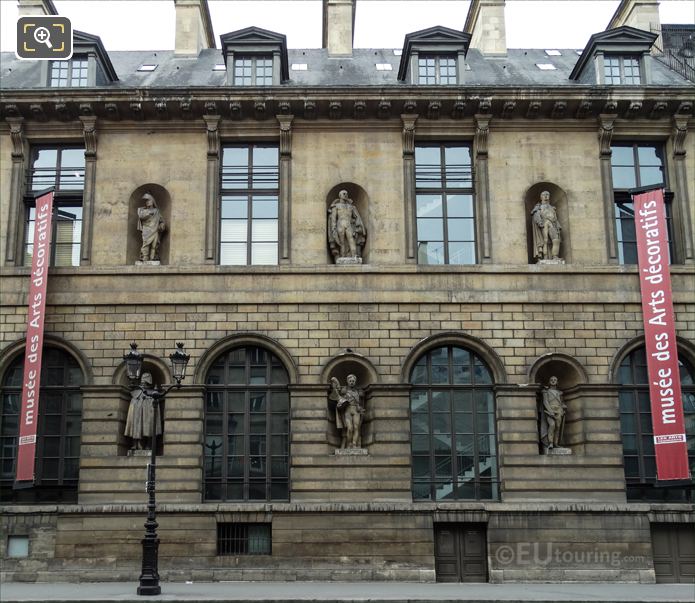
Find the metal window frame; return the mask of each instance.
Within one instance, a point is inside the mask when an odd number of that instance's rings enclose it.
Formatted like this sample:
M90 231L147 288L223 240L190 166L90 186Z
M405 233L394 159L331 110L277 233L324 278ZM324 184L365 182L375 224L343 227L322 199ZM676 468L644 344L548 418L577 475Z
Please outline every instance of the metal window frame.
M277 245L278 259L275 265L279 264L280 246L280 228L281 210L280 187L280 151L279 144L272 142L253 142L247 143L223 144L220 150L219 193L218 204L219 218L217 227L218 251L218 263L221 265L222 235L222 198L226 196L233 196L246 197L247 207L247 216L246 261L245 266L257 265L252 263L252 245L253 197L264 195L277 197L278 209L277 221L278 227ZM253 163L253 150L260 147L277 149L278 153L276 188L254 188L253 183L256 172ZM238 148L247 150L247 188L224 188L223 172L225 168L224 163L224 151L228 148Z
M242 87L265 86L273 86L274 57L272 53L268 54L234 54L232 73L233 85ZM251 79L250 83L243 83L238 81L236 72L237 68L237 61L244 61L245 59L251 62ZM267 80L269 76L259 76L259 69L268 67L259 65L259 61L270 60L269 68L270 68L270 82L259 83L259 79Z
M417 224L417 194L438 194L442 196L442 209L444 256L445 260L442 265L450 265L449 248L448 217L448 202L447 195L454 194L470 195L472 199L473 214L470 218L473 222L474 238L472 242L474 246L474 262L462 265L474 265L478 263L478 254L476 232L477 214L475 188L475 180L473 164L473 143L460 142L423 142L415 144L415 157L418 148L440 148L440 187L418 187L417 183L418 165L415 158L415 236L416 260L419 256L418 249L421 242L429 242L420 239ZM452 188L447 186L446 148L453 147L468 148L470 157L470 187Z
M496 413L496 397L494 391L493 373L487 363L475 351L460 345L451 344L431 349L424 353L413 368L425 357L427 381L425 384L412 384L412 372L410 378L411 392L427 392L429 425L428 440L429 446L428 455L430 475L429 481L430 499L412 498L416 502L434 502L452 500L499 500L501 482L499 472L499 438ZM477 406L473 395L472 410L472 451L474 475L473 481L475 498L459 498L455 495L458 485L458 465L456 445L457 437L455 429L455 409L453 403L453 391L486 391L492 395L492 407L490 411L494 417L495 431L495 446L494 453L497 477L489 481L480 479L479 468L480 451L479 446L479 438L485 434L478 433ZM449 391L449 412L451 424L451 448L450 455L452 472L451 479L454 496L449 499L436 499L437 483L435 457L440 455L435 455L434 440L434 428L432 402L432 392ZM460 384L453 384L453 351L455 347L465 350L469 355L469 365L471 377L470 383ZM449 373L449 382L445 384L432 383L432 351L447 349L447 365ZM476 384L475 371L476 360L487 370L491 378L491 384ZM497 496L492 498L482 498L480 492L482 483L497 484ZM413 496L416 483L421 484L425 481L416 481L413 473L411 473ZM412 409L409 404L409 415L412 441ZM411 465L414 472L413 452L411 447Z
M459 83L458 68L458 57L456 54L444 53L422 53L417 55L417 83L421 85L456 85ZM435 77L435 83L425 83L421 81L420 70L421 66L420 61L434 59ZM448 82L443 84L441 81L442 77L441 70L442 67L441 62L442 59L450 59L454 61L454 74L455 80L452 84Z
M273 414L282 414L271 412L270 400L272 392L287 392L289 402L289 373L278 356L268 349L255 345L247 345L229 349L222 353L211 367L221 360L224 366L225 384L205 384L205 419L209 416L207 408L207 393L212 392L222 393L222 409L214 414L222 417L222 432L220 436L222 440L221 454L211 458L219 458L221 463L220 477L210 480L210 484L220 482L223 491L220 499L209 499L204 496L208 479L203 468L203 498L207 501L215 500L248 502L280 500L285 501L289 500L290 469L290 451L291 417L289 409L286 414L287 420L287 430L285 434L287 441L287 449L284 455L287 460L287 476L280 479L287 482L287 498L272 498L272 483L280 480L273 480L272 469L272 455L272 439L271 419ZM265 460L266 464L265 481L265 499L250 498L249 492L251 481L249 460L251 456L250 445L251 432L250 427L251 416L250 399L253 392L264 392L267 397L265 413L266 423L264 435L266 440ZM244 392L243 428L241 432L244 449L242 454L244 461L244 474L242 480L242 499L230 499L227 495L227 486L230 482L228 472L229 442L228 418L230 413L227 395L231 392ZM250 384L250 376L253 350L262 350L266 355L266 384ZM244 349L244 383L235 384L229 383L230 354ZM287 376L287 384L273 384L271 377L274 364L283 368ZM207 421L204 422L203 447L207 437ZM204 460L209 457L204 448L203 453Z

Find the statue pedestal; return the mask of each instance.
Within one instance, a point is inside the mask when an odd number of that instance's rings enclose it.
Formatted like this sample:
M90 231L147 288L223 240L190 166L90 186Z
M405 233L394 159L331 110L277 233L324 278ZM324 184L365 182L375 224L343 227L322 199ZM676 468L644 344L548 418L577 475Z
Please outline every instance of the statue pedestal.
M151 455L151 450L137 449L131 449L127 451L127 456L132 457L148 457L148 459Z
M540 265L565 265L565 260L559 258L557 259L539 259L536 263Z
M544 455L562 456L567 455L572 455L572 451L570 448L560 447L556 447L548 449L544 449Z
M362 258L357 256L351 257L340 257L336 258L336 265L358 265L362 264Z
M157 266L161 265L161 261L159 260L151 260L145 261L139 260L135 262L136 267L137 266Z
M364 448L347 448L343 449L335 449L335 456L364 456L368 455L368 450Z

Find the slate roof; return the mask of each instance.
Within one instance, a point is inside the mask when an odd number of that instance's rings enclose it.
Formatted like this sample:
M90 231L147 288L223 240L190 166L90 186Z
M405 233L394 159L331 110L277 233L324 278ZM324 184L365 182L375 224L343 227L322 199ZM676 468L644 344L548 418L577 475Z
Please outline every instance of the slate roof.
M411 86L396 79L401 56L392 49L355 49L351 58L328 57L326 49L288 49L289 80L280 87L329 87ZM220 49L205 49L195 58L174 57L174 50L156 51L112 51L108 54L120 80L102 87L118 89L141 88L215 87L225 86L226 75L224 71L213 71L214 65L225 63ZM560 56L548 56L543 49L510 49L507 56L498 58L485 57L476 49L470 49L467 56L464 86L515 87L584 87L568 78L579 58L576 49L559 49ZM45 83L41 82L41 68L39 62L21 61L8 51L0 54L0 87L5 90L16 89L45 88ZM646 56L651 63L652 87L676 87L693 86L690 82L651 56ZM141 64L157 64L156 70L151 72L137 72ZM537 63L551 63L557 70L543 71L536 67ZM392 70L379 71L375 68L377 63L389 63ZM306 63L307 71L292 70L292 64ZM450 86L432 86L440 90Z

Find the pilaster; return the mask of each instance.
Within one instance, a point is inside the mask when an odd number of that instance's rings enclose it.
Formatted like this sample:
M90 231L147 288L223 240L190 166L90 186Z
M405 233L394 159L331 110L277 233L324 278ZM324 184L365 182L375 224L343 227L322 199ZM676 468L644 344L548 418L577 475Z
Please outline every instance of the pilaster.
M96 187L97 149L97 118L93 116L82 116L78 119L82 122L85 147L85 177L83 195L83 210L80 255L80 265L91 265L93 233L94 202Z
M492 248L490 194L488 162L488 139L491 114L475 114L475 120L476 130L474 143L475 159L475 188L477 200L477 207L480 213L479 218L476 222L476 230L478 242L478 262L483 263L492 263Z
M688 181L686 165L686 154L685 141L688 131L687 127L689 116L685 115L676 115L673 120L674 124L673 137L674 187L676 200L673 205L674 223L678 226L677 247L678 257L685 263L693 263L695 259L693 244L692 214L694 209L691 205L688 192Z
M415 198L415 130L418 114L405 114L401 116L403 127L402 134L404 177L404 212L406 263L417 263L416 237Z
M609 264L618 264L618 256L617 242L614 221L614 205L611 166L611 144L614 124L618 114L600 114L599 119L598 139L599 143L600 173L603 198L607 259Z
M19 248L23 223L20 214L22 204L23 184L23 178L25 170L25 141L22 117L9 117L5 119L9 125L12 145L12 163L9 204L7 235L5 257L5 264L11 265L21 264L21 255Z
M205 231L205 263L212 264L216 262L218 243L219 204L218 200L219 192L220 147L219 126L221 119L219 115L203 115L206 127L208 147L207 155Z
M279 263L285 264L290 262L291 220L291 176L292 128L293 115L276 115L280 128L279 163L279 253Z

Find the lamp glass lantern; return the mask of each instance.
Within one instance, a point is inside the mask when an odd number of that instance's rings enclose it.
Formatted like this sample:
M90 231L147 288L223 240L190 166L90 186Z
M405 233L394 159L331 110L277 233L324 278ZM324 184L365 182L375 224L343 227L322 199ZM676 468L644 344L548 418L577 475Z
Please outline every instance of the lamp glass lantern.
M177 342L175 351L171 354L169 356L171 362L172 374L177 384L180 384L183 379L185 378L187 365L191 355L186 354L184 348L184 344L180 342Z
M143 354L137 350L137 344L133 341L130 345L131 349L128 353L124 354L123 358L125 362L127 374L128 378L133 381L136 381L140 379L142 373L143 361Z

